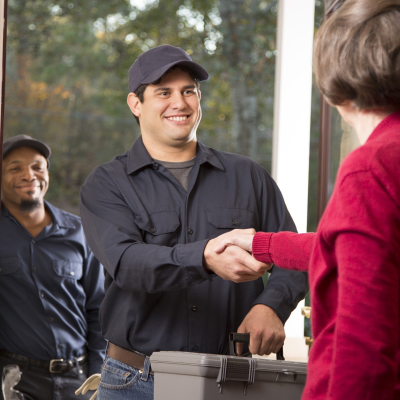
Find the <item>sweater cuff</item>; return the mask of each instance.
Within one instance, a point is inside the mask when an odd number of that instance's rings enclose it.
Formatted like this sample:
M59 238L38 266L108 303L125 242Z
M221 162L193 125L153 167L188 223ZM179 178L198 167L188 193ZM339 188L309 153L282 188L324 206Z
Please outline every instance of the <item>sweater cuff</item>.
M254 235L252 246L252 252L254 257L257 261L262 262L267 264L274 263L269 252L271 242L271 238L274 233L269 233L259 232Z

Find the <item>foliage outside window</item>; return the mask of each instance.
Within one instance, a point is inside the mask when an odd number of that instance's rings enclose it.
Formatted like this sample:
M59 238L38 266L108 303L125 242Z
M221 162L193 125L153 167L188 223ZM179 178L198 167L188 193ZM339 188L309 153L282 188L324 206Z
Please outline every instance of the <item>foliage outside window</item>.
M199 130L199 140L212 147L249 156L270 171L271 155L274 75L275 69L277 1L235 0L84 0L8 0L7 62L5 113L5 138L19 134L27 134L44 141L52 147L51 182L47 199L62 208L79 214L79 188L94 167L129 149L139 134L139 130L126 104L128 69L139 54L152 47L167 43L183 48L210 73L210 81L201 84L203 117Z

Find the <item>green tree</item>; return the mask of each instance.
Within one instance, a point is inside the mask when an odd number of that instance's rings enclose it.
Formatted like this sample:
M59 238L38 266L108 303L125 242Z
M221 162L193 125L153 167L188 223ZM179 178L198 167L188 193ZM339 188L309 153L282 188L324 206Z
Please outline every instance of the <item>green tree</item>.
M199 129L199 139L206 144L221 150L236 152L249 156L270 171L273 116L273 93L276 46L276 1L236 0L141 0L51 0L9 0L5 116L5 137L26 133L48 142L53 151L50 191L47 198L57 205L77 213L79 201L79 189L86 177L94 167L127 150L139 134L139 130L126 104L128 69L141 52L158 45L168 43L181 47L210 72L210 81L201 84L203 119Z

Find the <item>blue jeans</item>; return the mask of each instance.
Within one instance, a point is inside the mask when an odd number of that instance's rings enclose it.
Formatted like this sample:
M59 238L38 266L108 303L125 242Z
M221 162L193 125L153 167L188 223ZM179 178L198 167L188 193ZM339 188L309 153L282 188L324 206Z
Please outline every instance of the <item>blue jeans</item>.
M98 389L97 400L154 400L154 375L149 374L150 366L150 359L146 357L143 371L140 371L114 359L106 356L103 367L100 383Z

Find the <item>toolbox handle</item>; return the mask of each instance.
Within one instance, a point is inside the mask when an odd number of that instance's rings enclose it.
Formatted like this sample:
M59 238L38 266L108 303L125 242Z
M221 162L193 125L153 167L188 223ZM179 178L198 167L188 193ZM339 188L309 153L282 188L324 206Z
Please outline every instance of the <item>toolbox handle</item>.
M237 352L236 351L236 343L243 343L249 345L250 337L249 333L237 333L233 332L229 334L229 347L230 355L233 356L238 356ZM279 360L285 360L283 353L283 345L280 350L276 353L276 359ZM240 356L245 357L251 355L250 352L246 352Z

